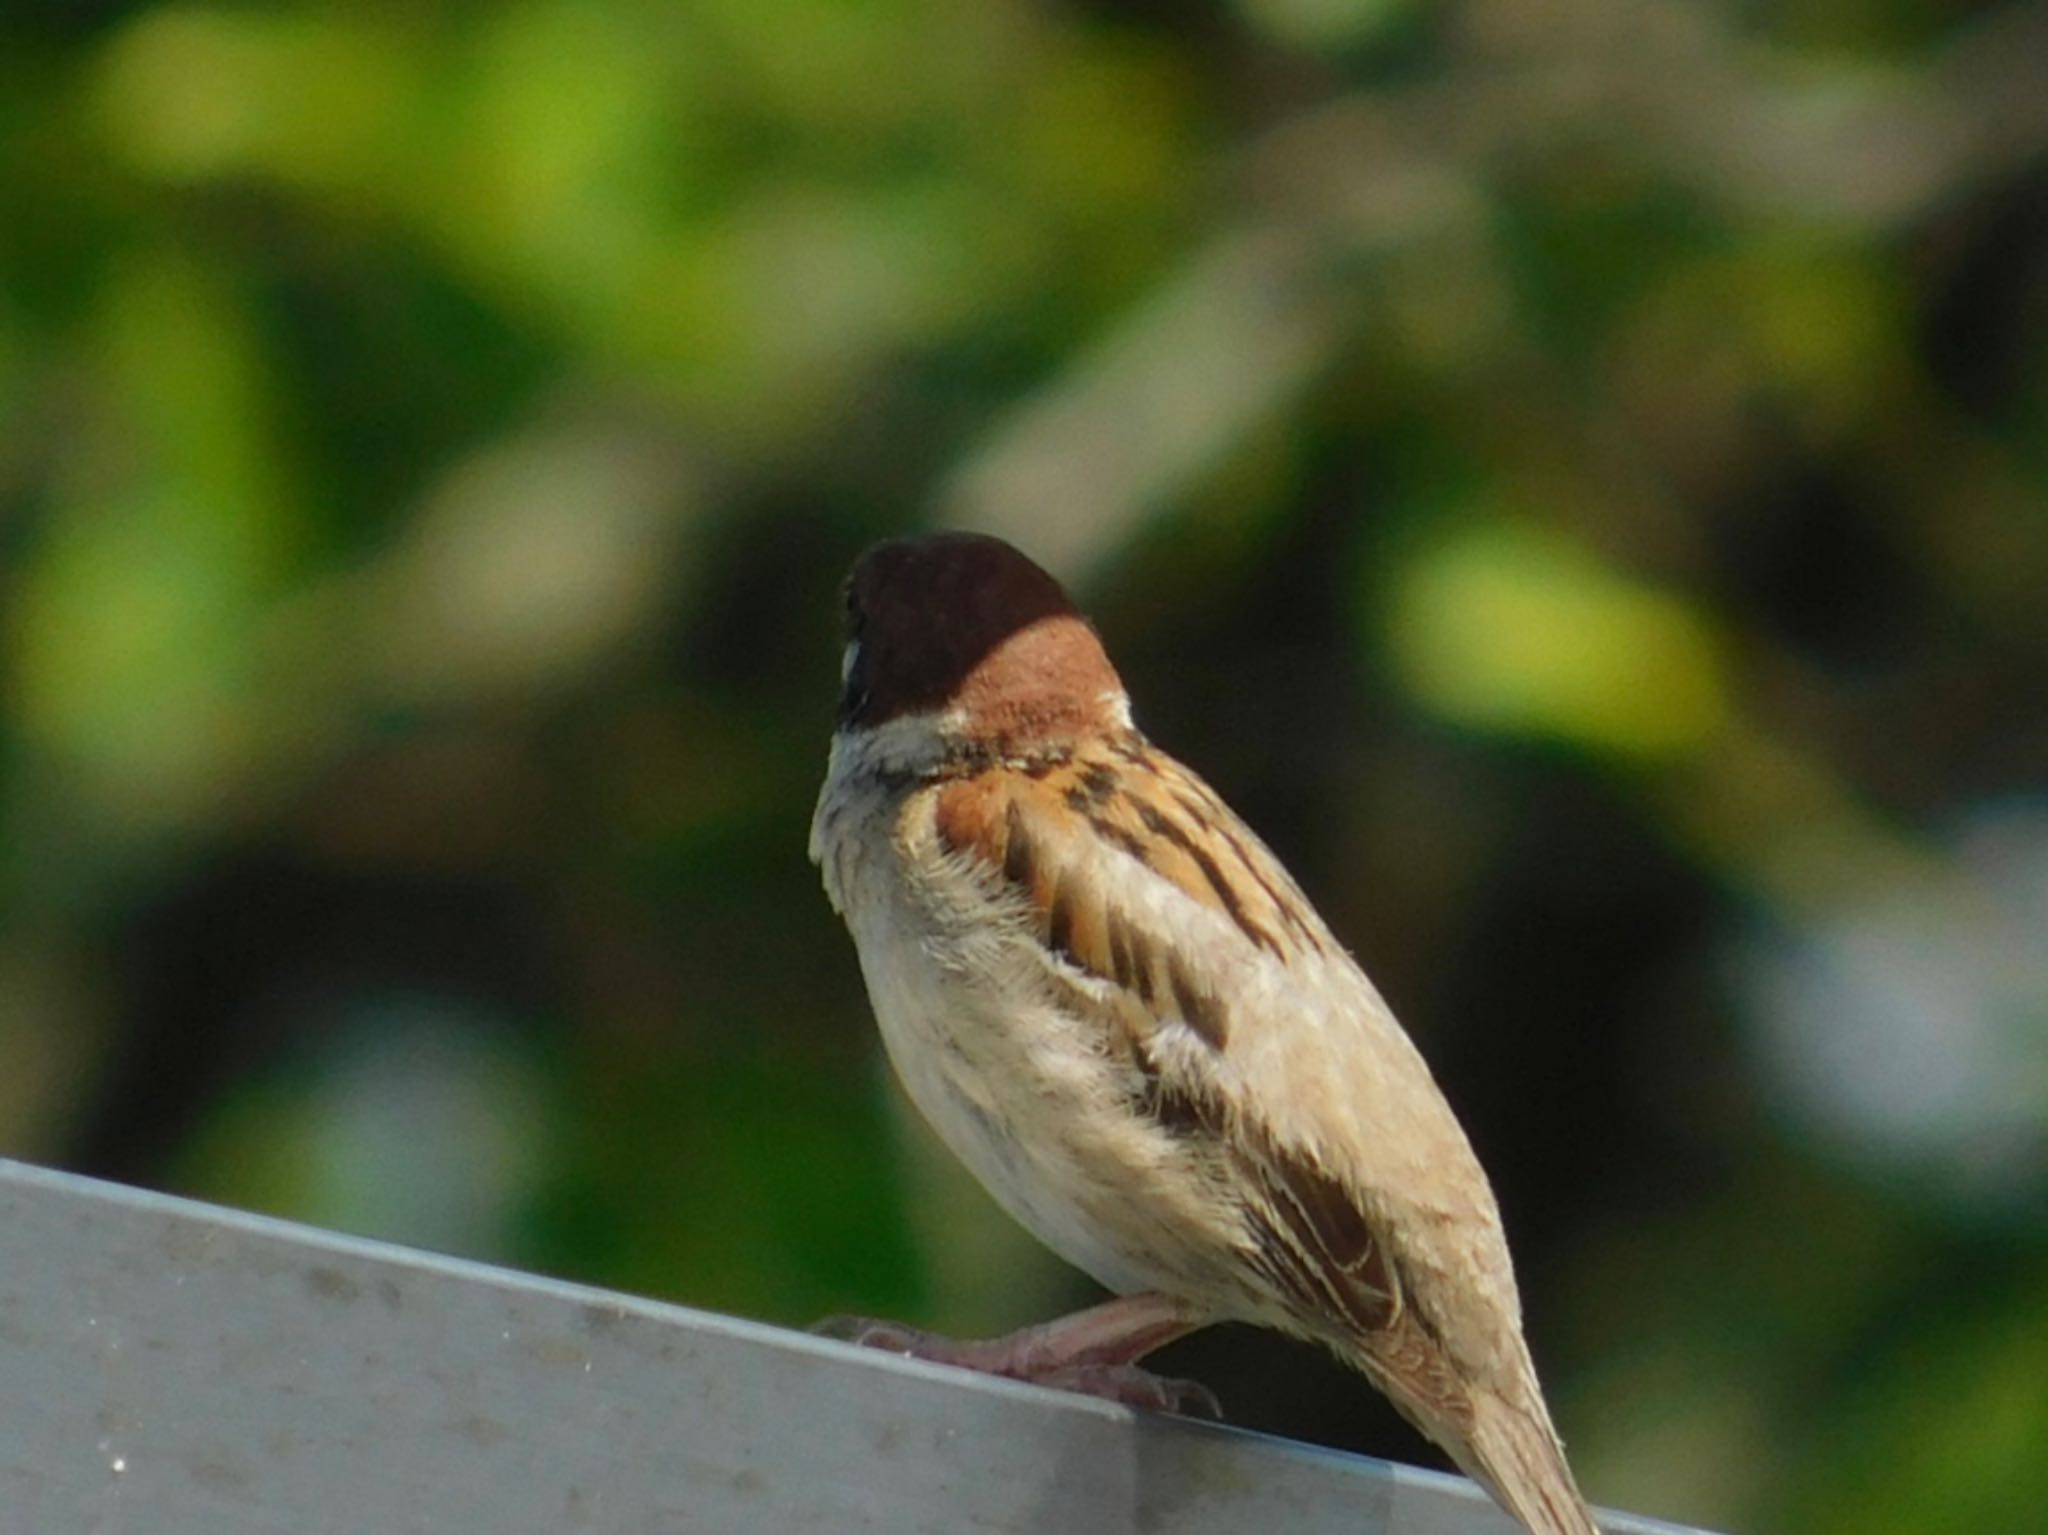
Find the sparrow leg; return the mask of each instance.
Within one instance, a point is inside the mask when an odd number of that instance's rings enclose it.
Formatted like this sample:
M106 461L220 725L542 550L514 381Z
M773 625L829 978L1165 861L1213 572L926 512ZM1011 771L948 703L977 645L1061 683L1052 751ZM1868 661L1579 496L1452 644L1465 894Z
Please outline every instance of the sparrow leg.
M1059 1319L986 1340L957 1340L891 1322L851 1317L833 1317L812 1329L820 1334L935 1362L1105 1398L1128 1406L1221 1418L1215 1395L1199 1383L1162 1377L1138 1368L1136 1362L1160 1347L1204 1326L1210 1318L1174 1297L1148 1292L1118 1298Z

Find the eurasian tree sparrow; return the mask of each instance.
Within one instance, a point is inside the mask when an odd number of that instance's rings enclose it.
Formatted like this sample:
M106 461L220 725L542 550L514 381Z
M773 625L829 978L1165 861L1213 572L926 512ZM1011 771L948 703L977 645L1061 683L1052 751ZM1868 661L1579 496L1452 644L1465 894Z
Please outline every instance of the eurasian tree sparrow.
M809 845L832 903L848 922L889 1059L921 1113L1017 1220L1120 1298L1001 1340L960 1344L880 1323L862 1328L861 1340L1019 1377L1171 1406L1192 1393L1135 1368L1152 1349L1216 1320L1251 1321L1323 1344L1358 1369L1536 1535L1597 1535L1562 1454L1520 1328L1519 1300L1497 1207L1485 1175L1427 1067L1378 994L1271 853L1200 778L1150 745L1133 725L1125 692L1096 635L1050 575L994 537L944 534L873 547L851 575L843 699Z

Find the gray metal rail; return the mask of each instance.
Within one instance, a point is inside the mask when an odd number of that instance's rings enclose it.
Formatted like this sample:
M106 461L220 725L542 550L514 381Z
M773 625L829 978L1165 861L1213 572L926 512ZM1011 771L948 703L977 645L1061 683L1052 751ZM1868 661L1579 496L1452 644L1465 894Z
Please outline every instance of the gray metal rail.
M682 1535L837 1535L862 1531L991 1535L1374 1535L1508 1535L1510 1524L1462 1480L900 1360L787 1331L392 1247L0 1160L0 1535L511 1535L526 1531ZM1668 1535L1677 1527L1616 1515L1613 1535Z

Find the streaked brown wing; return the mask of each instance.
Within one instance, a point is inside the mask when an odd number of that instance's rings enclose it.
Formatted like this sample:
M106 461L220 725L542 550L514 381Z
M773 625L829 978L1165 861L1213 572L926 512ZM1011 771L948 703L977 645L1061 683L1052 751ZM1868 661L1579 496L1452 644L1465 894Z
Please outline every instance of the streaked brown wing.
M1332 951L1334 944L1289 876L1203 782L1133 737L1098 752L1029 768L994 767L944 785L933 808L938 837L951 852L980 862L1020 894L1047 947L1082 975L1111 987L1110 1015L1123 1032L1111 1045L1137 1068L1137 1108L1177 1135L1199 1138L1229 1168L1220 1185L1240 1193L1248 1263L1313 1331L1379 1332L1394 1324L1403 1306L1398 1275L1355 1195L1307 1150L1283 1143L1249 1105L1231 1102L1219 1088L1218 1068L1239 1025L1256 1029L1257 1020L1238 1019L1217 981L1230 967L1165 943L1106 893L1098 862L1073 850L1106 845L1229 922L1223 938L1281 960ZM1198 1049L1167 1048L1167 1031L1177 1023L1200 1044Z

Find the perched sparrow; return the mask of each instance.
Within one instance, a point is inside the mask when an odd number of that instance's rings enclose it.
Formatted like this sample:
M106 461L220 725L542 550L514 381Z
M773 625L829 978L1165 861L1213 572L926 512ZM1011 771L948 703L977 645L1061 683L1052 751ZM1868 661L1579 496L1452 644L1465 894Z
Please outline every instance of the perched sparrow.
M1563 1457L1521 1331L1517 1292L1495 1199L1466 1139L1423 1061L1377 993L1270 852L1201 779L1145 741L1097 636L1050 575L993 537L947 534L876 546L853 571L843 697L810 843L830 898L850 927L889 1058L918 1108L1013 1217L1120 1297L1084 1313L994 1341L961 1344L878 1325L864 1341L1132 1400L1177 1401L1178 1392L1135 1368L1151 1349L1213 1321L1246 1320L1321 1343L1364 1374L1533 1533L1596 1535Z

